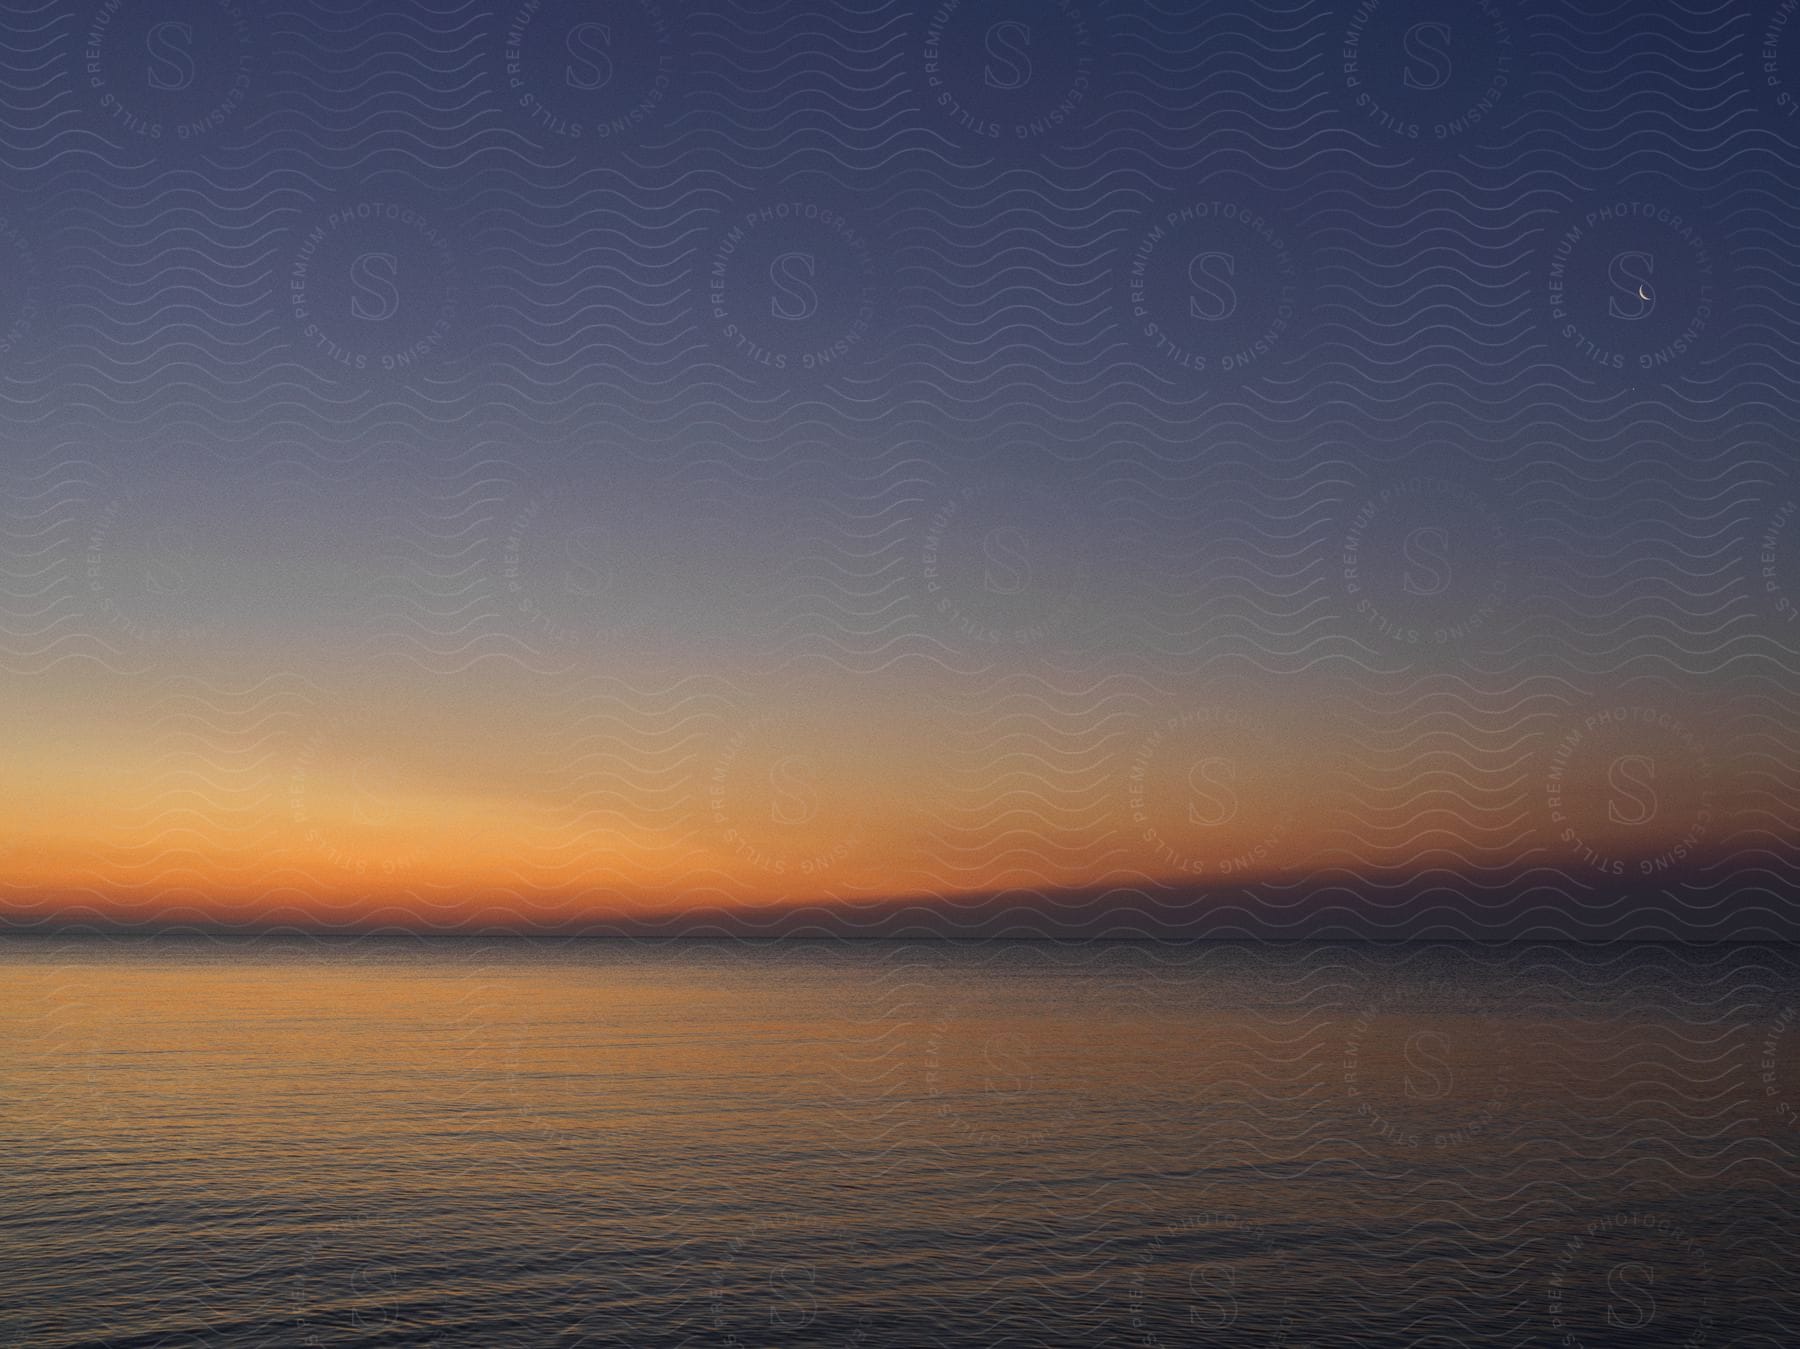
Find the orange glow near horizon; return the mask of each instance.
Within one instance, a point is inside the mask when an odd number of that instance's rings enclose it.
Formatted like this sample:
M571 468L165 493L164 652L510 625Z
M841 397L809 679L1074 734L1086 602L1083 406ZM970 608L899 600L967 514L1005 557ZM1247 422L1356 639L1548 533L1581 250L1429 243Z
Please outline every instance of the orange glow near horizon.
M603 680L536 697L523 677L490 679L485 703L397 683L371 696L325 698L314 685L290 678L227 693L183 683L159 688L139 720L120 714L83 742L23 736L8 776L12 800L5 911L26 924L68 914L133 921L418 925L554 925L700 910L771 909L907 897L1180 885L1225 888L1317 870L1488 867L1540 861L1604 879L1696 856L1718 838L1727 787L1680 717L1585 724L1567 709L1541 719L1528 779L1513 772L1509 797L1487 796L1452 738L1423 721L1417 753L1372 759L1340 707L1278 705L1245 682L1210 700L1171 701L1126 678L1073 694L1025 676L958 706L914 670L893 675L853 703L804 678L754 694L703 679L645 691Z

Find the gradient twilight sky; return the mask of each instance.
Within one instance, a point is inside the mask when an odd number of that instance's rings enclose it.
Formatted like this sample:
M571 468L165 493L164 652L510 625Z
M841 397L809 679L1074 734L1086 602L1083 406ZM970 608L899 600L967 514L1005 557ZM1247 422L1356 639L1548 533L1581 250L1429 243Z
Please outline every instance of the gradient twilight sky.
M0 15L0 669L12 749L0 762L0 910L9 924L173 924L1331 935L1798 936L1800 662L1796 343L1800 65L1784 5L1343 3L676 3L45 0Z

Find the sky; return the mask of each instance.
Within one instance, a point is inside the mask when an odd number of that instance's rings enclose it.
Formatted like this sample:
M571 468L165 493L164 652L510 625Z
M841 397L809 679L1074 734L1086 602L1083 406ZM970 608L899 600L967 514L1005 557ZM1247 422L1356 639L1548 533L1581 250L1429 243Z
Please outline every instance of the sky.
M1220 936L1793 937L1800 653L1795 321L1800 82L1789 6L1774 5L1026 3L241 3L237 0L45 0L0 15L0 696L11 734L0 768L0 918L9 926Z

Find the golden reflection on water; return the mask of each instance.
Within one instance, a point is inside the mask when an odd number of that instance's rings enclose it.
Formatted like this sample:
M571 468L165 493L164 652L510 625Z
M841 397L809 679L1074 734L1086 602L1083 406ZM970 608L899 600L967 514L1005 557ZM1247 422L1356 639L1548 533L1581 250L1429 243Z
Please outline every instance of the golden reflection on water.
M1111 948L679 944L32 942L0 948L0 1123L31 1169L0 1180L0 1197L40 1238L20 1285L44 1344L255 1322L264 1343L356 1343L371 1324L422 1334L454 1308L484 1330L444 1331L446 1343L542 1343L567 1333L518 1306L536 1287L569 1325L623 1317L633 1342L792 1343L825 1326L836 1342L919 1343L921 1315L971 1336L1050 1341L1213 1325L1228 1301L1262 1344L1323 1318L1350 1335L1410 1313L1497 1334L1531 1331L1537 1274L1491 1304L1468 1290L1472 1259L1529 1272L1561 1250L1567 1270L1587 1270L1595 1250L1648 1251L1672 1289L1719 1280L1739 1224L1786 1211L1766 1188L1719 1207L1720 1188L1788 1155L1796 1139L1781 1110L1800 1090L1779 1001L1746 1017L1735 973L1653 967L1628 979L1533 967L1503 954ZM1579 1224L1661 1206L1682 1216L1679 1230L1623 1220L1582 1245Z

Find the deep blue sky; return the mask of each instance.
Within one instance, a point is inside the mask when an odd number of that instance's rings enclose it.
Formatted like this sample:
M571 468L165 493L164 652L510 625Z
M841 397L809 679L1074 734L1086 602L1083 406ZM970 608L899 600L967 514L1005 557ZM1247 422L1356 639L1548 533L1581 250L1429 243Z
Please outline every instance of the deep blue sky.
M1792 935L1796 644L1794 307L1800 74L1781 6L1321 4L391 4L51 0L0 18L0 473L0 669L21 734L8 905L27 920L105 910L124 891L139 914L309 912L321 900L419 915L461 884L521 912L550 899L586 911L1000 892L1004 908L1072 888L1179 930L1231 932L1244 911L1277 930L1486 932L1502 891L1525 927L1599 934ZM310 841L294 784L338 741L348 816L371 781L396 801ZM709 782L761 734L747 839ZM417 857L480 816L497 837L441 876ZM1194 864L1239 898L1168 900ZM1387 903L1393 878L1442 875L1442 893ZM1681 848L1680 882L1617 874ZM169 810L180 822L174 862L145 861ZM1227 719L1144 767L1202 713ZM1629 712L1610 740L1580 728L1607 708ZM185 776L195 756L215 767L197 804ZM1138 820L1147 789L1174 824Z

